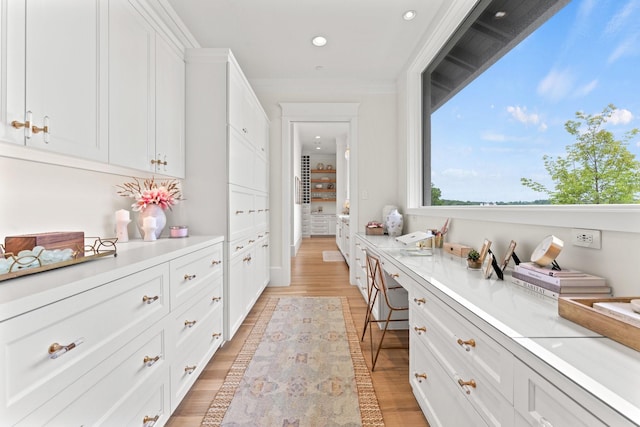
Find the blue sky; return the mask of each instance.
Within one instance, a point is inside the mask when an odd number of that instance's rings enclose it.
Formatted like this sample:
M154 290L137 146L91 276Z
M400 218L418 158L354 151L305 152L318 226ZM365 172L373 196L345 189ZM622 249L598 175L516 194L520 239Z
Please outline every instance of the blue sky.
M640 128L640 0L573 0L519 45L432 115L432 182L442 190L442 198L488 202L503 201L528 201L547 198L543 193L536 193L521 185L520 177L531 178L553 188L542 161L543 154L554 156L564 155L566 146L576 141L564 129L564 122L575 119L576 111L598 114L609 104L614 104L619 110L606 127L619 139L631 128ZM640 137L629 143L628 147L640 160Z

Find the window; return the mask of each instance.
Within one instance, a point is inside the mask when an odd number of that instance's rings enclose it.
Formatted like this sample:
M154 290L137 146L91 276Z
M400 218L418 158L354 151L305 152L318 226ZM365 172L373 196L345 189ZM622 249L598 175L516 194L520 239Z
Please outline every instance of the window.
M640 80L636 71L640 63L640 0L620 1L534 1L505 0L499 1L481 1L422 75L423 99L423 205L431 205L432 197L445 204L549 204L549 194L534 191L521 183L521 178L528 178L549 188L555 188L542 156L566 156L566 147L577 140L565 128L565 122L576 119L575 112L596 115L611 103L618 107L605 126L619 140L623 140L625 132L640 127L637 116L640 112ZM640 138L634 137L625 147L636 159L640 158Z

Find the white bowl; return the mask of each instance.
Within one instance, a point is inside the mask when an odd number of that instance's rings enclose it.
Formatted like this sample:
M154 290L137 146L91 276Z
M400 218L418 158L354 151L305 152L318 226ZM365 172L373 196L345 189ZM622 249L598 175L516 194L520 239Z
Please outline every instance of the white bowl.
M632 310L638 313L640 313L640 299L631 299L630 302Z

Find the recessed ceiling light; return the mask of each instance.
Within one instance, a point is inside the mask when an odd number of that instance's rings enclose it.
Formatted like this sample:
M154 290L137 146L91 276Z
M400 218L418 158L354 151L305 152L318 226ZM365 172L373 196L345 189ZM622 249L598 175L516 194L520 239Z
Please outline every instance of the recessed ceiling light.
M315 70L318 71L320 71L324 69L324 66L320 65L316 66L315 65Z
M321 47L325 46L327 44L327 40L325 37L321 36L317 36L312 39L312 43L314 46Z
M319 136L315 136L315 139L318 139L322 138L318 135Z
M415 10L407 10L403 15L403 19L407 21L413 20L416 17L417 13Z
M319 146L317 146L316 149L319 150L322 148Z
M497 19L501 19L505 17L506 17L507 13L506 11L497 11L494 15L495 18Z

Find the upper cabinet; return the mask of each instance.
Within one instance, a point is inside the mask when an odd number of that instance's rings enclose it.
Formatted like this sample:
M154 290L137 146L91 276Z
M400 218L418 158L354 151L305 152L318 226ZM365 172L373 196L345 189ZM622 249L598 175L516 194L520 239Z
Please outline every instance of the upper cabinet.
M145 0L0 0L1 84L3 91L0 97L0 140L67 155L134 169L182 178L185 174L185 76L184 49Z
M109 5L109 160L112 164L179 177L184 177L184 126L185 62L179 52L157 32L144 15L137 3L129 0L110 0Z
M6 48L2 55L6 73L3 80L7 88L6 96L3 100L3 133L6 140L28 146L99 161L107 161L107 143L104 125L107 111L100 108L100 92L102 85L100 68L104 60L103 42L99 33L102 16L100 12L102 1L92 1L4 0L3 24L6 28L4 44Z

